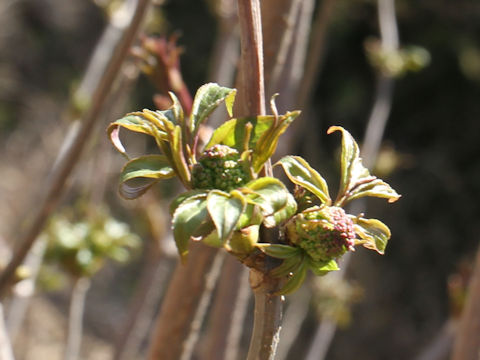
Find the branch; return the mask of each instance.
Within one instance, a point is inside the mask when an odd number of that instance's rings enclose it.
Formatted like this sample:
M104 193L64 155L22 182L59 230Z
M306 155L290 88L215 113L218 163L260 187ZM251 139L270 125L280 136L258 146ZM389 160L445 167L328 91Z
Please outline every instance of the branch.
M468 296L462 314L454 344L452 360L477 360L480 353L480 268L480 248L479 246L477 253L473 272L468 289Z
M135 38L149 4L150 0L137 0L133 12L130 8L131 1L127 2L124 9L131 16L125 19L125 15L114 18L115 26L123 28L123 34L100 79L91 99L89 108L84 112L79 129L75 134L73 139L64 153L63 158L58 161L49 180L48 187L42 200L38 202L33 208L39 210L33 217L33 221L26 231L14 242L21 244L19 248L0 277L0 298L4 296L17 267L21 264L38 236L42 230L46 221L59 202L63 189L68 178L77 163L86 142L92 130L94 123L101 111L104 103ZM96 59L94 57L89 67L94 66L92 62Z
M71 296L68 324L68 329L67 342L65 351L64 360L77 360L79 357L81 344L83 315L85 306L86 295L90 286L90 279L86 278L78 278L74 280Z
M238 15L240 27L241 52L240 67L243 75L241 86L239 90L243 115L260 115L265 114L265 99L263 65L263 48L260 7L259 0L238 0ZM282 297L271 295L280 288L280 280L267 276L269 263L265 262L263 272L252 269L250 273L250 283L254 292L255 298L254 325L247 360L254 360L273 359L278 342L282 312ZM261 237L263 241L267 241L267 231L261 231ZM265 167L268 175L271 171L271 165Z
M201 297L205 290L208 283L213 281L209 274L216 272L212 265L218 253L217 249L208 247L197 242L193 242L190 246L189 251L188 260L186 264L178 264L175 270L162 304L160 312L156 320L156 325L151 337L148 359L153 360L176 360L180 359L184 350L184 344L191 331L191 324L197 312ZM216 266L221 265L217 262Z

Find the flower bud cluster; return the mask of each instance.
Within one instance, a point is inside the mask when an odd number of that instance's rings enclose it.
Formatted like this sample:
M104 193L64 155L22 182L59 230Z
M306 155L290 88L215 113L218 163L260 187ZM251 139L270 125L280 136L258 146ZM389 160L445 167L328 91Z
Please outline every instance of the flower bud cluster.
M321 207L314 207L298 214L289 221L286 226L286 234L288 239L294 244L300 247L315 261L325 262L340 257L347 251L353 249L356 236L353 223L342 208L338 207L323 206Z
M192 187L195 189L217 189L225 191L230 191L243 185L250 180L250 176L243 166L243 163L237 150L224 145L215 145L205 151L200 157L197 164L195 164L192 170Z

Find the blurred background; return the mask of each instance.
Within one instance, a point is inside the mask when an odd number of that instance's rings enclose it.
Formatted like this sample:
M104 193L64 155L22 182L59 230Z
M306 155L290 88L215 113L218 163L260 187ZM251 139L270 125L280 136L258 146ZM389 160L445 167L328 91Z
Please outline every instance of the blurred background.
M480 157L480 2L469 0L396 0L394 18L384 7L387 25L379 26L379 0L323 0L297 2L293 31L281 71L266 72L268 96L278 91L279 111L300 109L303 113L292 133L281 140L280 152L302 155L332 183L337 184L339 139L325 134L330 125L344 126L364 147L367 163L403 197L391 206L379 199L359 205L367 214L388 224L393 234L384 256L359 249L344 267L345 272L334 280L312 279L299 293L288 297L284 329L285 345L279 349L279 359L448 359L455 326L461 310L479 239ZM180 188L173 180L155 186L147 197L131 201L121 199L117 193L118 175L125 160L110 145L105 132L107 125L127 112L165 105L166 90L194 92L201 85L212 80L233 87L239 48L233 0L169 0L153 2L143 22L140 39L135 41L85 143L82 155L76 162L60 200L33 249L23 277L21 273L3 305L16 359L61 359L64 353L70 306L76 285L85 290L81 354L82 359L145 358L152 323L177 260L173 241L168 232L168 202ZM5 266L22 233L31 223L43 194L48 191L53 167L75 125L88 109L96 82L103 75L97 44L107 52L122 31L122 12L136 1L106 0L0 0L0 262ZM141 154L153 149L152 143L138 135L124 137L130 153ZM238 359L244 358L252 319L247 315L242 326ZM206 324L192 353L192 359L206 359L203 335L210 333ZM271 48L275 32L265 34L265 60L267 69L273 69ZM151 312L133 332L128 322L142 317L134 312L135 304ZM184 82L178 86L169 82L169 74L179 69ZM212 123L220 124L225 118L220 112L212 117ZM123 336L130 339L128 350L120 350ZM89 233L89 246L78 240ZM322 351L314 348L315 343L326 346ZM247 314L252 306L247 296ZM29 286L18 286L30 279ZM398 29L399 45L394 37Z

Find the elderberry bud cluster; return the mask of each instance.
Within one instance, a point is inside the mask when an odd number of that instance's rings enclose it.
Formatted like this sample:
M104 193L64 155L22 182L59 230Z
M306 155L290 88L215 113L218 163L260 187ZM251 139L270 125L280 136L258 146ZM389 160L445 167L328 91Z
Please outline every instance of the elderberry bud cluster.
M333 206L316 206L302 212L293 217L286 225L286 236L290 242L300 247L315 261L326 262L341 256L347 251L353 249L356 236L353 223L342 208Z
M203 152L198 161L193 167L192 172L192 187L195 189L217 189L225 191L230 191L243 185L251 179L249 173L245 169L243 163L237 150L224 145L216 145Z

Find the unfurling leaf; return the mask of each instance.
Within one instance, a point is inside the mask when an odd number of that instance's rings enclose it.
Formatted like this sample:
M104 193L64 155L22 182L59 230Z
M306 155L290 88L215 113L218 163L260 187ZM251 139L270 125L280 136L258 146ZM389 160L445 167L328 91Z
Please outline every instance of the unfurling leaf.
M284 260L281 264L270 271L270 275L274 277L283 277L288 276L297 268L301 261L303 261L303 257L301 256L294 256L288 258Z
M289 193L287 193L287 202L285 206L281 209L277 211L272 215L265 218L264 223L266 227L273 227L279 225L290 218L296 213L297 209L297 203L294 197Z
M242 194L235 190L232 195L218 190L211 190L207 197L207 208L217 230L218 238L222 241L226 241L232 234L236 227L241 215L245 211L246 203Z
M328 272L340 270L339 269L337 262L333 259L327 262L317 262L310 258L308 258L308 265L310 270L317 276L322 276L327 274Z
M224 101L228 112L231 117L232 113L232 109L236 93L236 89L229 88L220 86L215 83L209 83L202 86L198 89L193 102L189 126L191 134L194 135L197 133L201 123Z
M178 205L173 214L172 221L173 233L178 251L183 261L185 260L188 252L188 244L191 237L195 235L198 229L204 222L209 220L206 199L206 195L200 194L199 195L195 195L186 199Z
M391 202L398 200L401 196L386 183L372 175L367 168L363 166L358 145L353 138L350 133L341 127L337 126L331 126L326 133L330 134L336 131L342 131L341 170L341 177L339 193L335 202L337 206L342 206L351 200L367 196L386 198Z
M132 113L110 124L107 129L107 132L112 143L117 150L124 155L128 157L126 154L126 151L120 140L119 135L119 131L121 127L122 127L131 131L146 134L154 137L157 141L166 140L166 133L159 128L156 124L149 119L145 118L141 112L135 112L137 113Z
M267 255L279 259L285 259L299 255L301 252L301 248L295 247L288 245L278 244L262 243L257 245L258 248Z
M286 295L295 292L303 283L305 279L307 271L307 262L305 258L299 263L297 268L292 271L293 275L288 279L283 287L279 291L274 294L276 295Z
M138 197L141 195L160 179L167 179L175 176L174 170L170 165L166 157L162 155L146 155L133 159L126 163L121 173L120 194L127 199L133 199ZM127 183L129 180L142 179L145 181L133 186Z
M273 216L277 212L283 210L289 203L288 199L289 193L285 186L282 182L275 178L267 177L262 177L247 183L244 187L240 189L244 194L248 202L255 205L258 205L262 211L262 215L265 217ZM271 222L275 219L271 219Z
M255 148L257 141L273 124L275 119L274 116L259 116L255 117L247 117L231 119L227 121L214 131L211 138L205 147L207 149L218 144L225 145L234 148L240 152L244 152L244 142L246 137L249 137L248 142L248 147L251 149ZM247 129L247 123L252 125L252 129Z
M279 139L280 135L282 135L293 121L300 113L300 111L295 111L293 112L288 112L284 115L276 117L273 126L263 133L261 137L258 140L256 146L252 148L253 152L252 161L253 169L257 174L262 169L265 163L275 152Z
M302 158L298 156L286 156L279 160L276 165L278 164L282 166L286 174L293 183L302 187L311 192L319 198L323 204L330 205L331 201L328 190L327 184L323 177Z
M380 221L376 219L367 219L356 217L352 217L354 224L354 228L357 235L362 239L366 241L363 245L364 247L375 250L379 253L383 254L386 247L387 243L390 238L391 234L389 228L385 224Z

